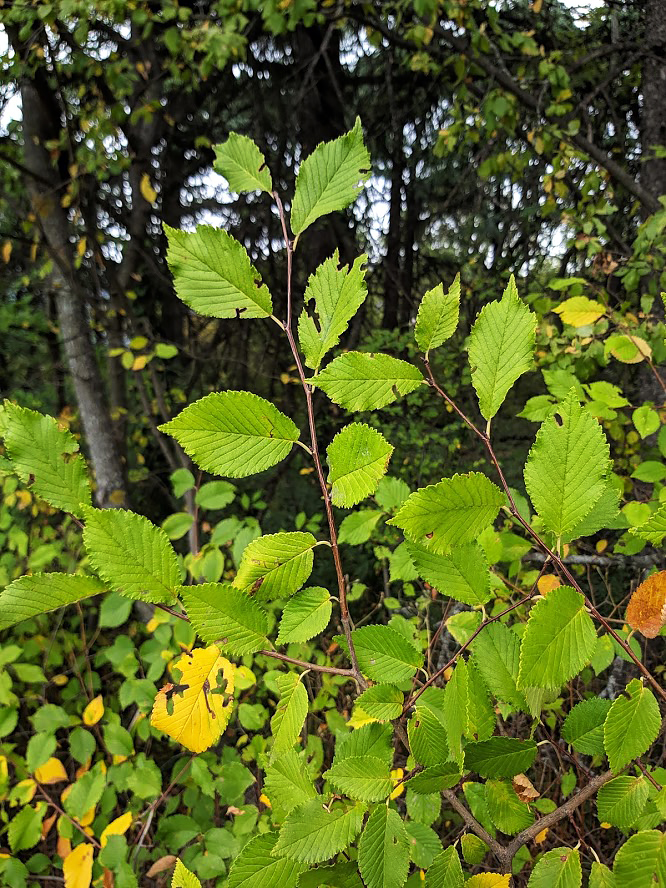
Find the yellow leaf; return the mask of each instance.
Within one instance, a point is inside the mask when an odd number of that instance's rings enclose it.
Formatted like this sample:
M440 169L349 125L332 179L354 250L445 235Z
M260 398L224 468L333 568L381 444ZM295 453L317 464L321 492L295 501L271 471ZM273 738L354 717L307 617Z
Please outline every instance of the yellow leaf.
M104 848L107 843L109 835L123 835L128 829L132 822L132 816L131 812L127 812L112 821L111 821L101 834L100 841L101 847Z
M83 257L86 251L87 244L86 237L80 239L77 243L76 250L78 257Z
M173 667L181 672L176 684L167 684L158 692L151 716L151 724L193 752L203 752L218 740L227 726L233 706L235 667L221 655L216 645L205 648L200 648L181 656ZM222 681L218 678L222 672Z
M510 874L503 875L495 873L483 873L471 877L465 884L465 888L510 888Z
M65 888L89 888L92 879L93 857L94 850L92 844L84 842L71 851L64 860L63 869Z
M545 828L536 835L534 840L535 844L540 844L544 842L547 836L549 829Z
M61 761L54 757L51 757L42 765L35 770L35 777L38 782L44 784L53 784L59 782L68 780L67 774Z
M390 800L394 800L404 793L405 789L405 783L403 782L398 785L393 791L390 795ZM402 780L404 776L404 769L398 768L390 771L390 777L398 781Z
M259 796L259 800L264 806L268 808L272 808L272 805L269 798L263 793Z
M104 703L101 695L97 695L85 708L82 717L83 723L87 726L92 726L98 723L104 714Z
M561 585L559 578L553 575L545 575L540 577L537 583L538 592L545 597L551 591Z
M131 369L136 372L144 369L148 361L148 355L139 355L134 358Z
M582 296L577 296L568 299L552 310L556 313L559 314L563 322L577 328L584 327L594 323L605 314L605 307L598 302Z
M352 715L347 724L349 728L357 729L374 722L378 722L378 719L370 716L358 706L354 706L354 710Z
M8 240L3 243L1 251L3 262L8 263L10 259L12 250L12 242Z
M12 793L13 799L13 804L19 804L24 805L30 802L33 798L36 792L37 786L35 781L31 778L27 778L20 781L13 787Z
M147 172L142 175L140 183L140 190L141 194L146 201L151 204L154 204L157 198L157 193L151 183L150 177Z
M95 817L96 807L93 805L78 821L82 827L86 827L90 825L93 821ZM91 835L93 833L86 831Z
M632 594L626 613L626 620L632 628L638 630L647 638L655 638L666 623L666 571L661 571L648 577Z
M59 835L57 841L56 852L59 857L64 860L71 852L71 844L70 840L64 837Z
M57 686L64 686L69 680L68 676L64 674L59 674L55 676L50 680Z
M535 14L539 14L541 10L543 0L533 0L532 5L532 9Z

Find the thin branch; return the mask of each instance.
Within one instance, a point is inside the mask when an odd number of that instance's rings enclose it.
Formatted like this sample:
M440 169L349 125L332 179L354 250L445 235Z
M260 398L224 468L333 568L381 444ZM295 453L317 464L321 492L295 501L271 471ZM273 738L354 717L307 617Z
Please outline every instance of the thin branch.
M320 672L344 676L351 678L356 678L352 669L345 669L320 665L304 661L290 657L275 651L267 650L259 650L256 655L262 655L274 658L283 662L294 664L304 669Z
M453 790L443 790L442 794L448 803L461 817L469 829L486 843L497 859L503 862L506 856L506 849L495 839L494 839L458 798Z
M89 836L83 827L74 819L67 814L51 797L37 780L34 781L42 795L50 806L62 817L71 823L85 838L89 842L95 846L99 850L101 850L101 846L94 836Z

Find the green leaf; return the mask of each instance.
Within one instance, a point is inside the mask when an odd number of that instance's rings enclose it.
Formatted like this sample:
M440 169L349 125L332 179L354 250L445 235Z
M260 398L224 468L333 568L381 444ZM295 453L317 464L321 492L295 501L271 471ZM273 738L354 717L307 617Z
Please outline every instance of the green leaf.
M533 870L528 883L528 888L579 888L582 884L582 871L579 854L576 849L561 847L546 852L538 861Z
M375 494L375 499L380 508L386 511L391 511L399 507L407 498L411 492L409 486L401 479L393 477L384 477L380 481Z
M253 140L245 136L232 131L225 142L214 146L215 158L212 168L227 179L230 190L240 193L250 191L264 191L270 194L273 190L271 174L266 165L264 156Z
M634 535L655 545L658 545L666 535L666 503L663 503L651 517L644 523L636 527L631 527L630 532Z
M358 545L368 541L378 522L383 516L382 512L375 510L369 510L365 509L354 512L345 517L340 526L338 536L338 542L353 545Z
M269 628L267 615L259 605L243 591L237 589L228 583L210 583L206 584L179 587L179 594L183 605L193 627L202 640L208 644L216 643L226 651L236 656L251 654L268 646L267 634Z
M604 755L604 723L612 703L606 699L596 697L581 702L575 705L568 714L562 727L562 738L579 753L589 755Z
M469 692L467 676L467 665L464 659L459 659L456 664L451 677L444 688L443 701L444 716L447 732L447 737L451 758L461 766L463 762L463 754L462 739L467 730L469 719ZM430 699L437 689L429 688L420 699L422 703Z
M578 673L591 659L595 651L597 640L595 625L586 610L584 596L569 586L561 586L550 591L547 598L541 600L532 608L521 645L519 683L521 688L539 687L556 689Z
M659 413L648 405L643 405L632 412L632 418L635 428L643 439L654 433L659 429L660 423Z
M193 515L183 512L170 514L162 523L161 528L171 541L181 539L189 530L194 523L194 519Z
M646 830L631 836L617 852L614 863L613 871L618 886L622 888L646 888L653 885L657 888L666 884L666 834L658 830Z
M426 292L420 304L415 325L415 339L421 351L427 355L430 350L439 347L453 335L458 324L460 297L460 274L457 274L447 293L444 293L443 284L439 284L434 288Z
M269 317L272 312L272 299L267 287L261 283L261 276L253 265L243 245L224 230L206 226L198 226L195 232L180 231L163 224L168 239L167 262L174 277L174 283L177 296L197 313L206 317L251 319Z
M330 620L332 609L332 604L329 592L321 587L309 587L298 592L286 603L280 622L279 633L275 643L284 644L295 642L305 642L324 631Z
M307 692L298 674L290 672L279 676L276 680L277 686L280 693L280 700L271 721L271 730L273 737L273 745L271 755L272 762L291 749L298 740L306 718L308 709L308 697Z
M208 472L240 478L263 471L275 465L287 456L300 433L292 421L267 400L248 392L213 392L186 407L179 415L169 422L160 426L160 430L176 439L190 457L203 469Z
M334 765L347 758L366 756L371 756L382 759L388 768L392 764L394 755L392 743L393 735L391 726L377 723L370 723L349 733L340 736L337 741L333 763Z
M45 574L39 573L18 578L4 588L0 594L0 630L40 614L50 612L105 591L105 587L95 578L54 572Z
M201 883L197 877L188 869L184 865L181 860L177 860L174 870L171 883L171 888L201 888Z
M606 489L606 476L609 470L609 448L599 422L578 404L574 390L558 408L559 423L553 415L542 424L527 460L524 475L526 487L533 505L547 528L559 537L576 526L592 509Z
M337 248L332 257L324 261L310 277L304 296L305 307L299 319L298 330L300 344L307 366L316 371L326 353L338 343L341 336L367 296L364 266L369 258L365 254L357 258L351 268L347 266L339 267L339 256ZM308 314L307 307L312 301L316 318Z
M361 672L376 683L398 683L410 680L423 662L423 655L402 635L388 626L368 626L352 631L352 639Z
M29 738L25 755L27 770L32 773L37 768L45 763L55 753L57 742L54 733L39 732Z
M608 823L621 829L628 830L640 816L647 802L649 794L649 784L644 777L619 776L602 786L597 795L597 810L599 821L603 823Z
M468 721L465 733L467 738L473 741L483 741L491 738L496 726L497 716L485 683L474 661L470 659L467 663L468 707ZM481 614L474 614L480 623Z
M337 434L327 449L329 468L328 482L331 486L331 496L334 506L350 507L360 502L375 491L381 478L386 472L393 449L380 432L362 423L352 423Z
M616 529L626 526L625 520L619 511L619 494L609 481L606 481L601 495L587 515L583 518L568 531L562 535L562 541L566 542L592 535L603 529Z
M8 831L8 840L10 848L13 854L33 848L41 839L42 822L46 813L47 805L40 801L34 807L26 806L9 822Z
M55 508L68 512L78 517L82 517L82 506L91 504L91 494L85 461L79 453L79 442L68 430L62 429L54 418L5 402L3 414L4 440L7 453L12 461L14 470L22 482L30 486L32 492Z
M301 875L298 884L298 888L364 888L358 873L358 866L356 860L347 861L341 860L331 866L324 866L316 867Z
M390 777L388 767L383 759L373 756L368 756L347 757L333 764L331 768L322 775L326 779L339 791L355 800L370 802L386 799L394 788L394 779Z
M519 669L520 641L517 635L501 623L493 623L485 628L472 643L473 660L491 693L499 700L521 709L526 709L526 700L517 687Z
M290 220L292 232L297 236L320 217L345 208L355 200L361 189L361 184L368 180L371 164L368 152L364 145L360 118L357 117L353 129L335 140L319 144L312 154L303 161L298 172Z
M397 812L382 805L376 808L369 817L359 843L358 863L363 880L367 888L401 888L406 882L409 869L409 840L402 820Z
M526 772L534 762L537 752L537 744L532 740L523 741L519 739L510 737L495 736L487 740L475 743L468 743L465 747L465 754L464 767L486 778L503 777L512 777L517 774Z
M422 488L411 494L394 517L386 523L401 528L409 539L437 554L444 554L453 548L474 541L482 531L493 522L505 500L504 496L497 486L481 473L472 472L464 475L457 474L436 484Z
M423 377L419 370L409 363L385 354L358 352L349 352L336 358L309 381L323 390L332 401L350 411L378 409L384 407L418 388L423 382Z
M460 859L456 848L452 845L447 848L437 855L428 869L426 875L424 888L463 888L464 880Z
M315 798L317 794L302 756L295 749L291 748L266 768L266 777L263 790L271 802L274 819L281 823L293 809Z
M250 542L244 550L236 577L232 583L236 588L246 590L262 599L286 598L292 595L300 588L310 575L313 565L313 549L316 544L313 534L302 532L286 532L262 536Z
M356 707L369 716L380 721L389 721L400 716L404 701L404 693L392 684L380 684L369 688L356 699Z
M418 575L444 595L472 606L483 605L491 598L490 575L487 558L482 548L475 542L453 548L447 555L436 554L413 542L407 540L407 549Z
M202 509L211 510L219 510L224 508L232 502L235 497L235 487L227 481L212 481L202 485L196 494L195 501L198 506Z
M100 801L106 785L106 774L102 771L100 766L96 765L92 770L86 772L76 780L64 802L64 809L70 816L80 820L92 808Z
M661 721L659 706L653 694L637 677L629 682L624 693L615 699L607 716L604 727L604 743L611 769L615 772L619 771L633 759L647 751L658 735Z
M461 777L461 771L459 765L454 762L444 762L425 768L407 781L406 785L408 789L418 794L428 795L441 792L446 789L450 789L457 785Z
M304 863L312 864L324 861L347 848L360 832L366 807L362 802L352 806L337 804L328 809L323 804L321 799L317 798L291 812L281 829L279 839L273 851L273 855Z
M273 856L273 851L278 841L277 833L268 832L254 837L244 847L240 854L233 862L227 882L227 888L276 888L296 888L299 876L306 867L287 859Z
M615 877L610 869L603 864L595 862L592 865L588 884L588 888L618 888Z
M534 823L534 816L527 805L520 801L510 782L503 780L488 780L486 784L486 797L489 814L497 829L508 835L514 835Z
M127 597L157 603L175 601L176 591L181 581L181 573L176 555L165 533L154 525L145 517L129 511L117 509L101 510L84 507L85 525L83 539L92 565L106 583Z
M442 844L436 832L428 826L419 822L409 821L404 824L408 835L410 859L418 868L429 868L437 854L442 851Z
M417 706L408 723L408 735L410 751L415 761L423 766L436 766L449 758L449 750L444 713L440 710L431 708L426 705Z
M519 298L513 274L501 299L483 307L471 331L469 343L469 360L472 373L472 382L479 400L480 411L486 420L491 420L500 408L509 390L518 378L532 368L536 325L536 317Z

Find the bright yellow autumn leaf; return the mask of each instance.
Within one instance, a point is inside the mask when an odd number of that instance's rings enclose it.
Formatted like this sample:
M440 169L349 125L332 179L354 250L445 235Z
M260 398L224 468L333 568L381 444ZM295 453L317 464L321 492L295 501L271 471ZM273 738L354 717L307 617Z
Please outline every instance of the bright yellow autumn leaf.
M537 583L538 592L545 597L551 591L555 588L558 588L561 584L559 578L554 575L548 574L540 577Z
M102 696L98 694L85 708L82 715L83 723L87 726L92 726L98 723L104 714L104 705Z
M65 859L63 865L63 871L65 883L65 888L90 888L92 877L93 859L94 849L92 844L84 842L72 850Z
M510 888L510 874L505 875L494 873L482 873L474 876L465 883L466 888Z
M148 173L143 173L140 183L140 190L141 194L146 201L151 204L154 204L157 198L157 193L152 184Z
M62 762L55 757L51 757L42 765L35 769L35 777L38 782L44 784L52 784L63 781L67 781L68 777Z
M112 835L123 835L129 828L132 822L132 816L131 812L128 812L111 821L102 832L100 838L101 847L104 848L108 841L108 837Z
M552 310L556 313L559 314L563 322L577 328L580 328L594 323L605 314L605 307L600 303L583 296L570 297Z
M207 749L217 741L227 726L233 706L235 668L232 663L221 655L216 645L200 648L180 657L173 667L180 673L176 684L170 683L161 688L156 697L151 716L151 724L193 752L198 753Z

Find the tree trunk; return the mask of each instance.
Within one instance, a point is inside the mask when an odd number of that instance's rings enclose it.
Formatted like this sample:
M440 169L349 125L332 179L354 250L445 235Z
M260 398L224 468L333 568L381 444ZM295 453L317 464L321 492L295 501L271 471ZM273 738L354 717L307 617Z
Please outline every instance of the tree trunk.
M655 147L666 148L666 5L663 0L645 0L645 40L649 51L646 56L642 74L643 103L642 116L642 185L657 198L666 194L666 157L656 157Z
M85 301L81 289L74 276L68 219L60 203L59 175L44 144L53 136L54 114L57 102L44 78L37 86L36 80L25 80L21 86L25 164L30 173L26 182L35 214L53 263L51 276L61 337L96 480L96 501L102 507L123 506L127 499L124 472L114 438L113 427L100 372L93 349ZM50 108L46 103L48 97L53 103Z

